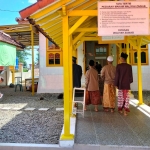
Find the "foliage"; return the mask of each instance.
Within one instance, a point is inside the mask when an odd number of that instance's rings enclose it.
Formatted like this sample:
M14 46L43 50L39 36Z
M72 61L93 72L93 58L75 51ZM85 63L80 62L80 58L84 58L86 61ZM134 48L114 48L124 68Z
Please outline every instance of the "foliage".
M24 66L27 66L27 62L26 61L28 58L28 56L32 55L26 50L22 51L18 51L17 50L16 55L19 59L19 63L23 63Z
M28 72L28 68L23 68L23 72Z

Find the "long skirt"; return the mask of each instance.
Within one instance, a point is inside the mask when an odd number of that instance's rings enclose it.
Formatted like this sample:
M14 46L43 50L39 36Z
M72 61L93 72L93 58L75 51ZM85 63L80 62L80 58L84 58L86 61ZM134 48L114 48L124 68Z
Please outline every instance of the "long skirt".
M103 100L103 107L106 108L114 109L115 107L116 93L116 89L114 85L112 84L104 84Z
M86 93L85 104L88 105L90 104L97 105L101 104L100 93L99 89L98 91L86 91Z
M122 111L123 109L128 112L130 112L129 107L129 99L130 91L128 90L118 90L118 111Z

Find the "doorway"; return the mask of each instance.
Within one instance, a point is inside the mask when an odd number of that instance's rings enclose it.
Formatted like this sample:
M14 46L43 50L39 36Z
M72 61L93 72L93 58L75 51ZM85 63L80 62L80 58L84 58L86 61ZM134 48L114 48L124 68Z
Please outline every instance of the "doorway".
M85 43L85 71L87 70L89 62L91 59L100 64L101 64L102 67L106 65L107 63L107 57L109 53L109 45L107 44L99 44L95 41L88 41L86 42Z

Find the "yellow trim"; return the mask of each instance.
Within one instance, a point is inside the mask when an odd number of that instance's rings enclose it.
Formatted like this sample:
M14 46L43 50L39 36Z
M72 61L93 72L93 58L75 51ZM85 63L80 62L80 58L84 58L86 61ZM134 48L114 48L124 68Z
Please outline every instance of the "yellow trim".
M61 52L59 51L54 51L56 52L52 51L47 51L46 54L46 67L58 67L62 66L62 50ZM60 64L55 64L55 55L57 52L60 56ZM53 54L54 56L54 64L49 64L49 54Z
M69 12L68 11L68 16L98 16L98 10L73 10Z
M93 28L95 27L91 28L78 28L73 32L97 32L98 30L98 28Z
M47 38L46 43L46 67L58 67L63 66L63 54L62 49L49 49L48 46L48 41L49 41ZM49 55L50 53L54 54L54 64L49 64ZM56 53L60 54L60 64L55 64L55 55Z
M61 6L64 4L67 4L65 3L72 1L70 0L62 0L60 1L59 1L53 4L54 5L48 5L47 7L43 7L45 8L41 10L40 8L40 10L35 12L35 13L31 15L31 18L38 19L36 18L40 18L47 15L51 13L53 13L53 11L58 10L60 8L61 10Z

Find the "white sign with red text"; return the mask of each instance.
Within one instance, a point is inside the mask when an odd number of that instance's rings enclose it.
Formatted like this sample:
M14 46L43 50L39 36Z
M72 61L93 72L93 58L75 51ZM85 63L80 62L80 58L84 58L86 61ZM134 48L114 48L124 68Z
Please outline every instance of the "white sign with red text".
M98 36L106 36L133 35L149 35L149 1L105 1L99 1L98 4Z

